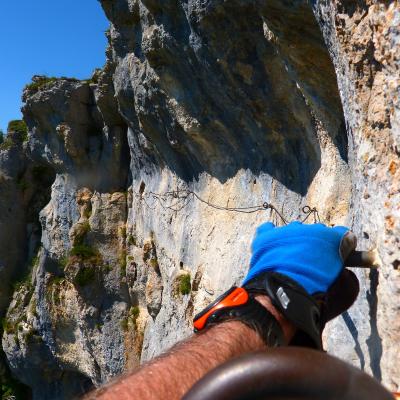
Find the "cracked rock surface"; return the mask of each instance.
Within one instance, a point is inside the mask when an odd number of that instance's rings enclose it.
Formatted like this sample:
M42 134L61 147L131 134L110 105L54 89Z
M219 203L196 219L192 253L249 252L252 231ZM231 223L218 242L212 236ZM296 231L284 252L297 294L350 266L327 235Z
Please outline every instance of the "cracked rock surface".
M294 1L196 0L101 0L101 4L110 22L106 65L85 82L62 78L24 91L24 119L29 127L27 140L15 139L11 148L0 148L0 312L4 315L2 347L13 375L32 390L34 399L69 399L155 356L191 333L192 316L233 284L238 284L247 272L252 236L257 225L267 220L282 224L278 214L261 209L264 202L272 203L289 220L303 218L303 205L317 206L321 219L328 224L346 224L357 234L360 249L377 248L383 265L378 271L357 270L362 293L353 307L327 327L325 341L328 351L364 369L393 390L399 390L400 211L399 50L400 7L395 1L299 0ZM211 207L207 203L223 207L262 206L260 211L249 214L232 212Z

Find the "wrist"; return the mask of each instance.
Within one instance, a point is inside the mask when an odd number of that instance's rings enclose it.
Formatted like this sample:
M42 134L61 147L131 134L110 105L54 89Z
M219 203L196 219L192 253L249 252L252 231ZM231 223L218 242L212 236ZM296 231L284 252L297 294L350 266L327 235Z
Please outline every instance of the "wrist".
M276 317L265 306L255 299L254 294L249 294L245 288L234 286L220 296L212 303L194 317L194 331L199 333L208 327L228 321L237 321L251 329L263 340L267 347L274 347L284 345L286 341L282 328Z
M225 335L229 335L229 342L234 344L235 354L238 355L254 351L265 351L268 347L260 334L241 321L237 320L227 320L211 327L200 335L211 335L215 340L215 337L228 337Z
M283 332L285 340L285 345L289 344L294 335L296 331L295 325L286 319L273 305L269 297L265 295L261 294L256 294L255 299L271 313L275 318L279 324Z

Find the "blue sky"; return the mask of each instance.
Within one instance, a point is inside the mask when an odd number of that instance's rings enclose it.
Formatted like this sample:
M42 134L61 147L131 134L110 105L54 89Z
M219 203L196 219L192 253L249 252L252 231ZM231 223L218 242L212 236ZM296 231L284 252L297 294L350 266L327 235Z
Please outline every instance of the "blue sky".
M0 129L5 131L9 120L21 118L20 108L22 104L21 97L23 87L30 82L32 75L41 74L51 76L68 76L82 79L90 77L94 68L104 66L105 59L106 39L104 33L109 24L100 5L97 0L17 0L13 1L0 1Z

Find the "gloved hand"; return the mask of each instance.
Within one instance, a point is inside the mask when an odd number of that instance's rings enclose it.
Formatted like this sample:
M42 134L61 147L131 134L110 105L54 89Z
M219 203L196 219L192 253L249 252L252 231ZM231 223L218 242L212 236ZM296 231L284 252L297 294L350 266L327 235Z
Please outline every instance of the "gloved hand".
M252 246L252 255L249 272L243 283L246 288L253 288L260 287L260 282L265 282L266 273L277 273L290 278L302 287L305 294L312 300L307 300L304 296L288 302L289 307L281 306L280 310L285 317L299 329L290 344L318 348L322 348L321 335L326 323L349 308L355 300L359 291L358 279L351 271L344 269L344 262L348 256L356 248L356 236L345 227L338 226L331 228L319 223L310 225L297 222L293 222L283 227L276 227L271 223L265 223L258 228ZM312 322L315 314L312 307L317 307L318 319ZM278 307L280 302L274 297L273 302Z
M285 226L277 227L271 223L265 223L258 228L252 246L252 255L249 272L243 283L243 285L264 271L271 271L283 274L291 278L301 285L310 295L320 292L326 293L334 281L338 278L344 267L344 260L355 247L355 241L353 246L342 239L352 233L346 227L338 226L331 228L320 223L316 224L303 224L299 222L293 222Z

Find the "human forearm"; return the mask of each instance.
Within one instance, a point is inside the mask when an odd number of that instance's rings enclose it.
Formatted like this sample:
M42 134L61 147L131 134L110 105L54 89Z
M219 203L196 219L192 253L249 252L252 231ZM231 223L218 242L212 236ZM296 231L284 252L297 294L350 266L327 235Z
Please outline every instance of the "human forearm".
M175 346L166 353L143 367L138 371L128 375L92 394L89 398L113 400L136 399L148 400L163 399L180 399L195 382L216 366L232 358L248 352L266 349L266 345L255 331L238 321L228 321L210 328L203 333L194 336ZM291 328L284 320L280 320L280 316L276 314L278 320L282 326L288 341L291 334ZM269 311L274 311L267 297L258 299Z

